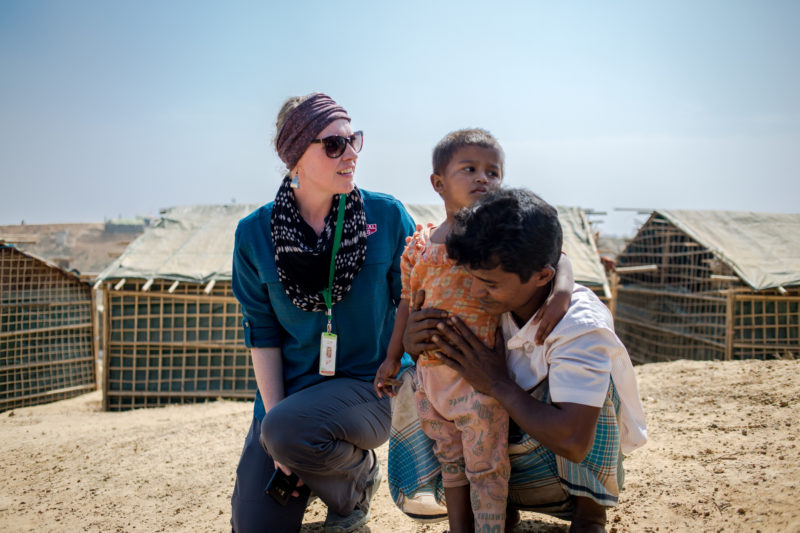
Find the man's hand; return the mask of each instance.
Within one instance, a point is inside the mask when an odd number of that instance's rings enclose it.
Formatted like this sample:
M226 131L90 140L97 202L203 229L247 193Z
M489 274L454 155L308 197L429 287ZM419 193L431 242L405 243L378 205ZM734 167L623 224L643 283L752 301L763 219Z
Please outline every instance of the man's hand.
M520 428L553 452L574 462L582 462L591 448L601 408L572 403L547 404L532 397L515 383L508 374L504 353L502 331L496 331L495 349L491 349L481 342L456 316L440 324L439 333L432 338L437 346L440 359L446 364L457 371L477 390L495 398L508 411L510 418L518 424Z
M498 329L495 333L495 343L494 348L489 348L457 317L453 317L437 325L437 334L432 337L438 351L437 354L444 363L457 371L477 390L488 395L492 395L492 390L513 383L508 374L505 358L505 350L502 331Z
M424 351L435 350L438 346L431 341L431 337L437 332L436 325L441 321L447 318L448 312L433 308L422 309L425 297L425 293L422 289L414 293L406 328L403 335L403 346L405 351L416 361L418 355Z

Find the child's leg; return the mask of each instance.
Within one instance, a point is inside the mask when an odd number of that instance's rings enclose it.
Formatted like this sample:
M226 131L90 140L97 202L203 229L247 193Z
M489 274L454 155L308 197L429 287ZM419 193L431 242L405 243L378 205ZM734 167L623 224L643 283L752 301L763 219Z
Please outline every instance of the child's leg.
M445 487L445 496L447 507L449 526L450 533L472 533L475 529L474 517L470 501L470 489L468 485L463 485L455 487Z
M508 414L493 398L474 391L469 400L470 414L455 418L458 427L461 431L466 474L470 485L471 506L474 514L476 531L503 532L505 525L510 467L507 448L508 424Z
M415 399L421 427L427 436L434 441L434 453L441 464L442 476L442 483L445 490L445 498L451 533L470 532L474 530L473 512L470 505L469 486L466 475L462 447L462 437L455 424L442 416L434 406L426 393L424 379L420 379L425 369L418 369Z

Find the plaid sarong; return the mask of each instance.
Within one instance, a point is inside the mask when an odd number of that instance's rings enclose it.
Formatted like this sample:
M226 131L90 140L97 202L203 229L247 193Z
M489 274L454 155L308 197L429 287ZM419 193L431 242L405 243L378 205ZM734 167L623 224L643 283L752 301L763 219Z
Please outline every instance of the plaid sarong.
M392 422L389 443L387 476L391 495L397 506L411 518L424 521L437 521L447 519L440 465L433 452L433 441L421 429L414 396L415 388L415 367L410 367L399 376L403 383L396 396L392 398Z
M572 513L572 496L590 497L599 504L608 507L615 506L624 477L618 425L619 400L612 381L599 418L594 442L591 450L582 463L573 463L553 453L525 433L518 442L508 444L512 473L509 482L509 503L516 508L538 512L569 520ZM409 368L401 377L404 382L392 404L392 425L389 444L388 479L390 492L397 506L410 517L420 520L434 521L447 519L439 464L432 451L433 443L421 430L413 399L413 368ZM546 403L550 402L548 384L545 379L530 395Z

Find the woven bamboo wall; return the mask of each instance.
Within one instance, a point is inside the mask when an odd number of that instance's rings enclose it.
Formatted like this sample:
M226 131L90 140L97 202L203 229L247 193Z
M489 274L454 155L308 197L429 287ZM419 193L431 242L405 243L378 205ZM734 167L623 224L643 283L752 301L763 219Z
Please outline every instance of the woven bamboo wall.
M36 405L75 396L96 389L96 356L93 340L93 307L91 286L39 260L10 247L0 247L0 411L25 406Z
M773 291L754 292L707 249L655 213L618 258L620 272L631 266L654 266L650 271L619 274L616 287L615 322L617 333L628 349L632 359L638 362L664 361L682 359L800 358L800 290L793 289L784 294Z
M248 349L244 346L240 308L232 292L230 282L218 282L208 294L201 285L182 283L170 294L171 281L157 280L144 292L144 280L130 280L117 289L118 281L113 280L104 283L106 367L104 385L104 404L107 411L202 401L219 398L252 399L256 390L256 384Z
M782 295L774 291L766 294L746 292L731 294L732 316L732 325L729 342L732 359L752 358L767 359L773 358L796 359L800 358L800 289L793 289Z

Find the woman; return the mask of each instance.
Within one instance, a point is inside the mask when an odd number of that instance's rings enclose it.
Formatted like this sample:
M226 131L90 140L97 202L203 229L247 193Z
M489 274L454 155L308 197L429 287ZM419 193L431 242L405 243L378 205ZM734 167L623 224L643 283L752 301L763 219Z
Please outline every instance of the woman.
M323 93L287 99L278 116L275 149L289 172L282 183L275 199L239 222L233 258L233 290L242 307L246 346L250 347L258 387L252 423L240 459L232 502L232 530L241 533L253 531L298 532L311 491L329 506L324 531L336 533L353 531L368 521L370 501L382 477L374 449L388 439L391 417L389 399L379 399L372 390L372 379L389 346L400 290L400 259L407 237L415 227L400 202L390 196L361 190L354 185L354 171L363 140L361 131L353 132L347 112ZM292 480L286 505L264 491L276 469L300 479Z

